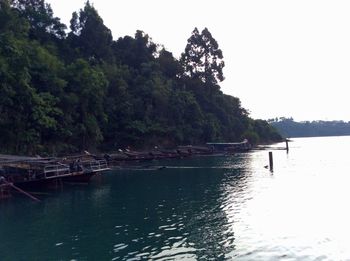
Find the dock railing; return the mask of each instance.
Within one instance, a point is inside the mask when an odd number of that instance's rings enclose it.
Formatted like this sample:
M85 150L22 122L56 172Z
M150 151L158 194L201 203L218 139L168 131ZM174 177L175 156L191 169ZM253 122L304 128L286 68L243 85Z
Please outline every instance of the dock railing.
M98 172L99 171L108 170L109 168L106 160L97 160L93 161L89 161L83 162L83 167L84 171Z
M66 175L70 173L70 169L68 165L62 164L55 164L53 165L48 165L44 167L44 178L47 178L61 176Z

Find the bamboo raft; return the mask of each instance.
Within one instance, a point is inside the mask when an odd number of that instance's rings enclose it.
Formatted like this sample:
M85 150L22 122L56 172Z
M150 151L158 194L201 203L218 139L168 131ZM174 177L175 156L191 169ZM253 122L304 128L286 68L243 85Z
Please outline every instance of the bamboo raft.
M121 162L136 161L144 161L165 159L180 158L184 158L193 156L210 155L227 154L231 154L235 152L243 152L237 148L239 147L226 149L216 148L212 145L200 146L186 145L184 146L179 146L174 149L160 149L156 147L152 150L146 151L134 151L129 149L121 150L117 152L112 153L101 156L95 156L95 158L100 158L106 159L108 163L112 165L117 164Z

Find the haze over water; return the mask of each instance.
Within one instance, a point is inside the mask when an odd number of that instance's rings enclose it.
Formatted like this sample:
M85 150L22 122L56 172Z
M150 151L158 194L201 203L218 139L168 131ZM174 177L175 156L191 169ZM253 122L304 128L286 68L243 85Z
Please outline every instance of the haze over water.
M32 202L26 198L14 198L0 203L0 260L169 260L183 258L189 260L231 260L341 260L350 259L350 250L347 243L350 233L350 216L349 197L350 167L348 159L348 150L350 146L350 137L296 138L290 145L290 151L274 150L274 173L264 167L268 162L268 151L258 151L226 157L205 157L177 160L146 162L141 170L115 170L107 173L86 186L65 186L63 191L49 191L49 195L40 195L41 203ZM150 166L168 166L161 169ZM275 145L281 147L284 143Z

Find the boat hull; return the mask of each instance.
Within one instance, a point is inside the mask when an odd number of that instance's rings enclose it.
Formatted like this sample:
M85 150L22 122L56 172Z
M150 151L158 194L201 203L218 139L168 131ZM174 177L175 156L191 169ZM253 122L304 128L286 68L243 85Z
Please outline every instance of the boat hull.
M71 175L63 176L59 176L55 178L45 179L26 181L14 182L13 184L18 187L22 189L39 188L56 188L61 187L63 183L86 183L90 182L91 178L97 174L99 173L97 172L79 172L75 173L71 173Z

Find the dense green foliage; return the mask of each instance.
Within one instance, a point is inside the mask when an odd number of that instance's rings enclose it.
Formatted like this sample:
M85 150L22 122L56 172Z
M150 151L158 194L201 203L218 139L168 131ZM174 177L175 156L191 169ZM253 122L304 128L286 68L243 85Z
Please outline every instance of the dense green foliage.
M306 137L329 136L337 136L350 135L350 122L338 121L311 121L295 122L292 118L288 118L282 117L283 118L269 120L270 124L276 128L284 137Z
M179 144L199 144L211 141L235 141L248 138L255 142L276 140L281 137L264 121L252 120L237 98L223 94L218 83L223 80L223 56L218 44L206 28L200 33L196 28L189 39L182 57L178 60L168 51L152 42L150 37L142 31L137 31L134 37L128 36L113 40L111 31L105 26L97 11L89 2L78 12L73 13L68 32L67 26L61 23L59 18L54 17L51 7L42 0L0 0L0 137L1 151L7 153L45 153L53 154L78 151L85 149L98 150L114 150L128 145L136 147L159 146L173 146Z

